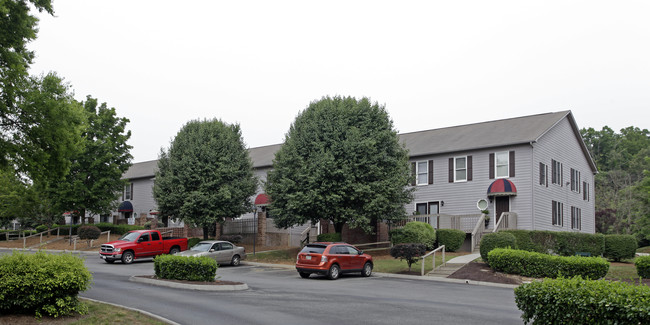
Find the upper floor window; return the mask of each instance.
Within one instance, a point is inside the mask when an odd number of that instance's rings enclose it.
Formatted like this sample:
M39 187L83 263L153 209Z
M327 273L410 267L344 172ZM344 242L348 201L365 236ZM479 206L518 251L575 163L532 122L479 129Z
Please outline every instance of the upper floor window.
M456 182L467 181L467 157L458 157L454 158L454 181Z
M580 172L575 169L571 168L571 189L572 191L580 193Z
M420 185L428 185L433 184L433 160L429 160L426 161L411 162L412 176L411 186Z
M589 184L587 182L583 182L583 200L590 201L590 196L589 189L590 191Z
M580 230L581 228L581 209L576 207L571 206L571 228Z
M133 183L127 183L124 188L124 200L132 200L133 198Z
M556 201L552 201L552 224L558 226L563 226L563 203Z
M548 166L545 164L540 162L539 165L539 184L548 187Z
M563 183L563 177L562 175L563 167L561 163L555 160L552 160L551 171L552 177L552 184L557 184L561 186L563 186L562 181Z
M505 151L507 152L499 152L495 154L496 163L495 166L496 178L504 178L509 177L509 152Z

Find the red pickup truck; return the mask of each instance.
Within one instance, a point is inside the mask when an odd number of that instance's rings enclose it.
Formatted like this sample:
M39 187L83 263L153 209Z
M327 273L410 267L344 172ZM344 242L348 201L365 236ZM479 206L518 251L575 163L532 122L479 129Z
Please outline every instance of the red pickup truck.
M107 263L113 263L117 260L121 260L123 264L131 264L135 259L146 258L151 258L155 256L168 253L174 254L188 249L188 238L177 238L173 237L163 238L158 230L135 230L122 235L118 240L102 244L99 252L100 258L104 259Z

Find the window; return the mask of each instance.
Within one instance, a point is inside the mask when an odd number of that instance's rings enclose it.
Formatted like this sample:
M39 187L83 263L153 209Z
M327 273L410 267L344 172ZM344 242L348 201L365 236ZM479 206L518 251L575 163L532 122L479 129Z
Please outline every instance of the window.
M545 164L540 162L539 167L539 184L548 187L548 166Z
M140 237L138 241L141 242L149 241L149 238L150 234L148 233L143 233Z
M580 172L572 168L571 169L571 190L575 192L580 193Z
M426 215L428 214L428 210L427 203L417 203L416 206L416 214L421 215Z
M435 214L439 214L439 207L440 203L439 201L436 201L432 202L416 203L415 212L416 215L424 215Z
M581 228L581 209L576 207L571 206L571 228L580 230Z
M133 183L128 183L125 185L124 192L124 200L132 200L133 198Z
M454 159L454 181L457 182L467 181L467 158L465 157L457 157L455 158Z
M160 239L160 237L158 233L156 232L152 232L151 235L151 240L154 241L159 241Z
M589 184L587 182L583 182L583 200L589 201L590 199L589 188Z
M428 163L427 161L417 162L417 185L427 185L428 183Z
M557 161L553 160L552 161L551 171L552 175L552 182L553 184L557 184L561 186L563 186L562 182L563 180L562 174L563 167L561 163Z
M495 167L496 178L504 178L509 177L509 152L505 151L507 152L500 152L496 153L495 162L496 162Z
M557 201L552 201L552 224L558 226L563 226L563 204Z
M229 250L233 249L233 245L229 243L221 243L221 250Z

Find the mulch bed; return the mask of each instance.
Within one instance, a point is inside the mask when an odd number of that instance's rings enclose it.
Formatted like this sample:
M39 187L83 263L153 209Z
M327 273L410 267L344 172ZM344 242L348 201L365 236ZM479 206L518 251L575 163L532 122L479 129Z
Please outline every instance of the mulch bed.
M523 283L524 281L528 281L528 278L496 272L484 263L474 262L470 262L452 274L447 277L449 278L488 282L506 284L512 284L517 285Z
M180 280L166 279L158 278L157 276L153 275L142 275L140 276L135 276L135 277L151 279L162 281L181 283L185 284L204 285L241 285L244 283L238 282L226 281L216 280L212 282L204 281L196 281Z

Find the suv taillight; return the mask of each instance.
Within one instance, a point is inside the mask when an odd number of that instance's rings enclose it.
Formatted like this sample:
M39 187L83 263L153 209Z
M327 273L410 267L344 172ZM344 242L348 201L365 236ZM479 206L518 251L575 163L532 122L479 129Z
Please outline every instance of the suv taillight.
M326 263L328 260L327 256L323 255L322 255L321 259L321 263Z

